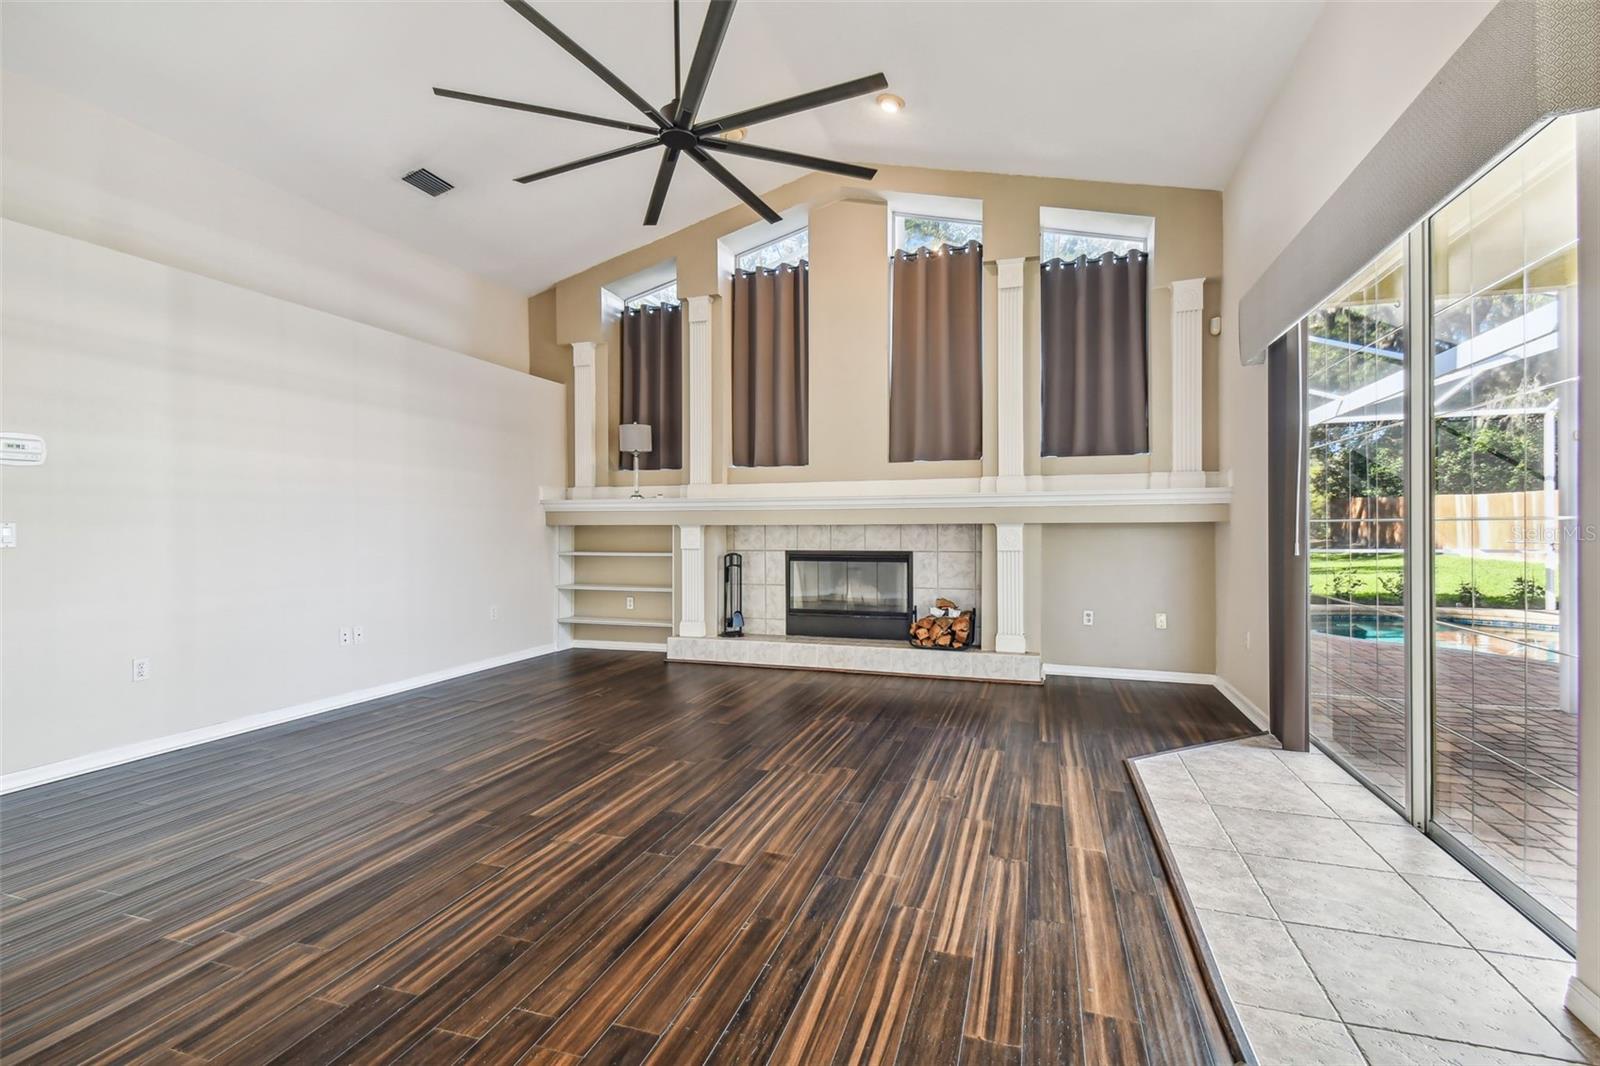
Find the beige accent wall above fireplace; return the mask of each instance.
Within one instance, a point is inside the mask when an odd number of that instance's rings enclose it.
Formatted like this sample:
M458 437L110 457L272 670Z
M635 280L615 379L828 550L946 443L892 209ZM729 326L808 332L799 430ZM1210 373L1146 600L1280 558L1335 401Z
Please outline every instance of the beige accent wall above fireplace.
M1174 281L1206 277L1206 318L1212 314L1222 264L1220 195L1216 191L885 166L871 184L812 174L771 192L767 201L784 213L806 208L811 235L811 309L810 465L746 470L730 463L730 263L719 255L719 239L750 224L754 216L741 205L581 272L529 300L530 344L536 352L551 353L581 341L595 344L594 451L599 489L630 483L632 474L617 464L613 410L620 385L616 318L604 312L602 291L619 280L666 262L675 264L679 296L711 296L711 483L727 485L993 477L997 472L997 428L1018 416L997 405L997 262L1024 259L1024 473L1028 475L1148 474L1172 469L1171 291ZM1039 332L1037 271L1041 209L1051 207L1154 217L1150 315L1150 451L1148 455L1042 460L1038 445ZM984 227L984 457L981 461L894 463L888 461L889 218L896 195L957 198L981 202ZM1207 335L1203 342L1202 451L1205 469L1216 470L1216 343ZM644 472L646 486L675 486L690 481L687 471Z

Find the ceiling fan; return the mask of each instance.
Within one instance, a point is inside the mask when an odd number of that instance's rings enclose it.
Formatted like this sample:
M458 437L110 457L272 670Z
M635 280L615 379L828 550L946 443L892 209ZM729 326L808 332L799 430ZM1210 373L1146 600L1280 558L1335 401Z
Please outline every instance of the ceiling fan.
M720 134L888 88L887 78L878 73L706 121L697 121L697 115L735 5L735 0L711 0L686 80L682 79L678 0L674 0L674 67L675 99L659 110L524 0L503 0L510 7L596 75L649 120L648 125L436 87L432 91L439 96L598 125L647 135L647 139L514 179L524 184L661 146L664 151L645 214L644 225L657 225L679 156L685 153L768 222L778 222L781 216L707 152L720 152L869 180L877 173L871 168L725 139Z

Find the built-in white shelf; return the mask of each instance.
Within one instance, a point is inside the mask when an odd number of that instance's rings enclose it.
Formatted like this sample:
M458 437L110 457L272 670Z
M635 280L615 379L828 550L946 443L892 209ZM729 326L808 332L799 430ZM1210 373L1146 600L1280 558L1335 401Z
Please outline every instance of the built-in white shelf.
M672 593L672 585L611 584L607 583L572 583L558 585L559 589L566 591L596 591L642 593Z
M632 499L619 496L542 500L547 524L558 526L798 524L830 524L893 521L916 523L1052 524L1091 521L1116 521L1132 523L1227 522L1233 490L1225 484L1175 487L1167 483L1136 485L1114 475L1086 475L1083 485L1002 493L993 491L919 492L916 481L887 490L870 481L847 493L792 495L794 486L718 486L706 495ZM892 517L862 517L863 512L892 512ZM1221 475L1203 475L1208 481Z
M561 551L560 555L566 557L605 557L628 558L672 558L672 551L628 551L624 550L614 551Z
M599 626L661 628L672 629L673 623L669 620L607 617L597 616L571 616L557 620L564 625L592 625Z

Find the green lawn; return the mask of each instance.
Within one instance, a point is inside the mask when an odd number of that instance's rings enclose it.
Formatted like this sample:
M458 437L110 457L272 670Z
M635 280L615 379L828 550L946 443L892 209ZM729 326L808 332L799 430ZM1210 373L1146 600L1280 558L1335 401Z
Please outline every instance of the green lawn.
M1453 606L1461 602L1460 588L1466 582L1477 588L1476 606L1523 607L1523 601L1514 586L1515 579L1524 575L1542 589L1547 575L1541 563L1524 563L1515 560L1470 558L1452 555L1435 555L1435 590L1437 604ZM1403 558L1400 552L1352 555L1335 552L1312 552L1310 558L1310 581L1312 594L1322 596L1334 595L1335 574L1350 574L1351 590L1341 598L1362 602L1398 604L1400 599L1392 592L1383 591L1380 579L1398 583L1403 573ZM1537 606L1542 606L1542 593L1531 593Z

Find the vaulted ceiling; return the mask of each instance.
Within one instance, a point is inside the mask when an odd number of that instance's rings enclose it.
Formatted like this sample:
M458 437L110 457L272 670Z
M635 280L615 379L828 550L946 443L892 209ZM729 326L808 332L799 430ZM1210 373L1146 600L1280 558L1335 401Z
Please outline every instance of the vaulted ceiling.
M638 121L624 101L512 11L498 2L72 3L5 3L2 64L482 276L528 292L738 202L697 167L680 168L659 227L648 231L640 222L659 157L654 150L524 187L512 177L627 143L637 135L436 98L436 85ZM881 70L909 108L891 117L864 98L754 127L749 142L847 160L1220 189L1318 14L1318 3L1214 2L1021 3L746 0L734 16L701 113L713 116ZM671 4L664 0L534 3L541 11L653 102L672 96ZM723 158L752 189L767 191L802 173L776 164ZM458 186L434 201L397 180L424 165ZM706 6L683 4L685 67Z

